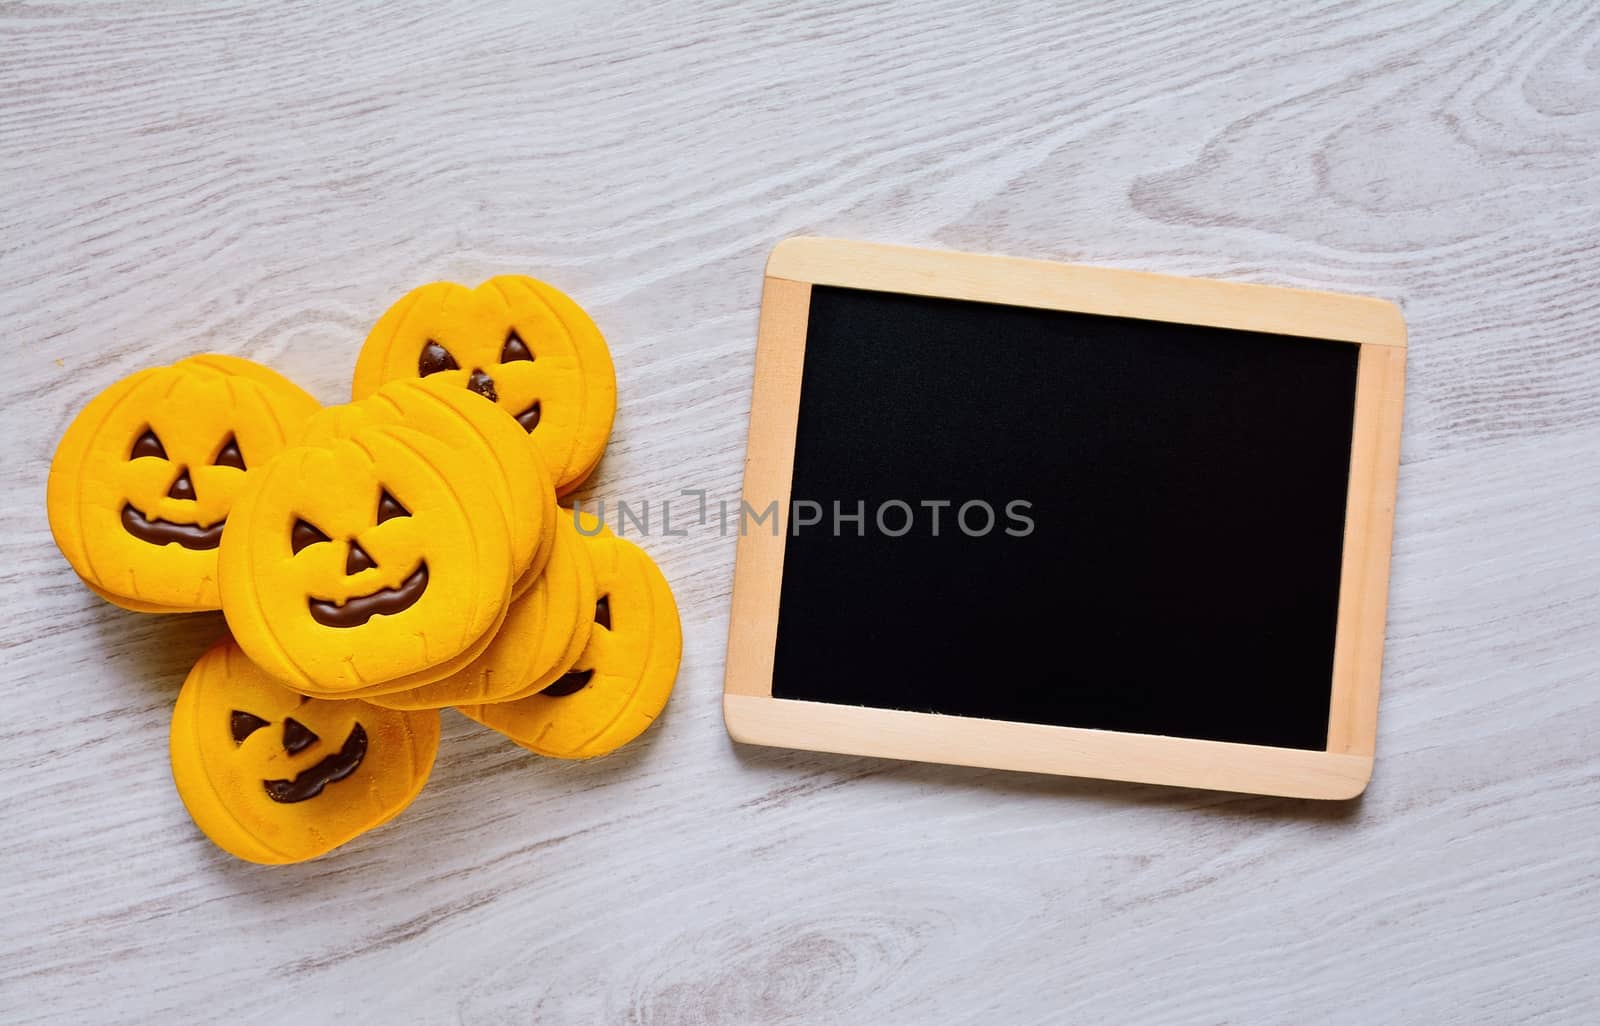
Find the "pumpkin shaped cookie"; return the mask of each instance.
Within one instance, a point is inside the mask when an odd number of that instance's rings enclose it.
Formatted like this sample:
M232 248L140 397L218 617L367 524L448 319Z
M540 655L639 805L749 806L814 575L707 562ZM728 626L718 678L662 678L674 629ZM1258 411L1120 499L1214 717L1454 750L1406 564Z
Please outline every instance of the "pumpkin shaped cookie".
M510 583L509 532L481 466L427 433L399 426L373 426L326 444L291 447L261 470L237 501L220 552L222 608L235 638L253 662L297 691L320 697L339 697L361 689L402 690L449 675L487 646L505 613Z
M435 376L494 400L525 429L544 458L557 491L564 495L578 487L597 465L612 427L616 402L615 372L605 341L587 314L563 292L530 277L507 275L493 278L474 289L445 281L422 286L405 295L378 320L357 357L352 394L358 401L392 380Z
M425 432L450 445L458 462L475 462L509 526L512 572L519 582L512 595L521 594L541 572L554 544L556 509L553 486L545 466L516 423L485 398L442 381L406 379L387 383L362 401L321 410L304 424L295 444L324 444L374 425L405 425Z
M681 654L681 629L677 609L666 580L647 553L631 543L605 532L584 541L594 567L597 594L593 628L583 653L572 668L535 695L512 701L459 708L461 712L538 754L579 760L605 754L639 736L661 712L673 687Z
M316 857L389 820L413 801L429 776L439 741L438 714L390 711L358 701L308 699L287 689L254 666L230 638L224 638L201 657L184 683L175 707L170 738L171 767L179 795L198 827L218 846L241 859L258 863L293 863Z
M596 600L596 583L587 545L567 515L557 517L557 544L546 568L526 594L514 600L492 643L469 665L441 680L410 690L373 695L369 700L386 707L401 709L439 708L467 703L497 702L543 690L574 665L584 651L593 625L592 614Z
M279 374L246 360L209 354L134 373L100 392L68 426L52 460L47 487L47 510L53 536L73 569L96 594L125 608L143 612L178 612L219 608L218 545L235 498L244 486L248 469L264 465L285 448L289 436L319 407L315 400Z

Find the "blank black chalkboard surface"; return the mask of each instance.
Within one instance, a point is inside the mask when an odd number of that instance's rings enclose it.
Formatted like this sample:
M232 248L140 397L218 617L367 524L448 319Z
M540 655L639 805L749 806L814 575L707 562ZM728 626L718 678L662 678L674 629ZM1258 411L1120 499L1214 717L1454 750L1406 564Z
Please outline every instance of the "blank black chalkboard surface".
M724 717L734 739L749 743L1313 798L1349 798L1364 790L1372 769L1404 373L1405 327L1396 306L1370 298L805 237L782 242L769 259L761 318L725 684Z

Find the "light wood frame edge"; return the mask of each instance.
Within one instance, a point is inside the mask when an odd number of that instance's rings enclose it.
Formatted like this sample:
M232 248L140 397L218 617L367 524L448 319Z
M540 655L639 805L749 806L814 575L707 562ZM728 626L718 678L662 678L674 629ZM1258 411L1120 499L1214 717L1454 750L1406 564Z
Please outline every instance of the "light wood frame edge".
M776 500L774 524L740 533L737 548L725 678L724 719L734 740L756 744L1298 797L1352 798L1365 788L1373 762L1402 409L1406 334L1403 318L1394 304L1367 297L830 239L796 238L779 243L769 258L763 293L742 499L758 512ZM770 694L805 339L813 283L1288 334L1307 334L1360 344L1327 752L1308 751L780 700Z
M1359 347L1355 405L1334 654L1328 738L1329 752L1374 755L1375 749L1403 407L1405 347L1363 344Z
M741 500L759 512L775 499L778 509L770 533L765 527L747 531L745 517L740 517L741 532L737 540L724 685L724 694L770 699L783 561L788 531L795 437L811 289L810 283L768 277L764 284L755 361L750 420Z
M1361 794L1370 778L1373 756L1301 750L829 704L730 693L724 695L724 720L731 738L742 743L848 754L1310 799L1348 799Z

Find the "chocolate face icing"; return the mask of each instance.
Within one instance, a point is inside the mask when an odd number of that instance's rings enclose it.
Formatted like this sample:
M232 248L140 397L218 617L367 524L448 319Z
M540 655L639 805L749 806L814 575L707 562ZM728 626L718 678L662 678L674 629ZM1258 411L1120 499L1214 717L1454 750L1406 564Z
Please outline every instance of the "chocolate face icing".
M418 368L419 376L425 377L435 373L458 369L459 365L452 355L441 344L429 339L419 355Z
M332 540L322 531L303 519L297 519L291 530L291 549L292 553L298 554L302 549L314 544Z
M385 489L381 491L379 505L375 521L378 525L396 517L409 516L409 511Z
M169 489L167 494L169 498L194 501L197 497L193 484L186 468L182 468L177 478Z
M307 800L321 794L327 785L349 777L360 765L367 751L368 740L364 729L358 722L353 727L340 751L326 757L291 779L263 780L263 786L269 798L279 803L294 803Z
M255 731L268 725L268 721L247 711L233 710L230 715L230 730L232 738L236 744L241 744Z
M498 402L498 395L495 390L493 378L480 369L475 369L469 377L467 388L492 402Z
M577 671L572 671L562 676L539 693L551 697L563 697L576 693L588 685L594 673L593 669Z
M428 582L427 562L423 562L399 587L382 589L364 596L350 598L341 605L327 600L308 599L308 608L313 619L325 626L339 628L362 626L374 615L393 615L410 608L426 590Z
M125 504L121 514L121 524L129 534L145 542L156 545L177 544L190 550L207 550L216 548L222 536L225 520L209 526L178 523L156 518L148 518L130 504Z
M540 403L536 400L530 407L515 417L516 421L530 434L538 425L541 413Z
M346 576L352 576L366 569L375 568L377 564L356 541L352 539L349 544L345 569Z
M230 467L241 470L245 470L246 466L235 436L230 435L214 461L214 465Z
M152 429L147 428L136 440L131 449L129 459L149 458L168 459L163 445Z
M508 332L500 358L502 363L521 361L531 362L536 359L514 328Z
M295 755L319 740L319 736L293 718L285 718L283 726L282 744L286 754Z

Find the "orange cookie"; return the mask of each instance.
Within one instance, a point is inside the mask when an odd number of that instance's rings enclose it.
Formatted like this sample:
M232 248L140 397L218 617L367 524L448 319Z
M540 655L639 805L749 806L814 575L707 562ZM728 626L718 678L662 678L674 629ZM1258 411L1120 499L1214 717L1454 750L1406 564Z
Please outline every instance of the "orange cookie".
M546 473L542 471L539 475L539 496L543 501L541 520L541 535L533 556L527 568L514 580L511 591L512 598L520 598L530 591L544 572L558 543L558 522L561 518L562 511L557 504Z
M312 859L391 819L414 800L429 776L439 741L438 713L395 712L362 702L307 699L285 688L254 666L228 637L203 654L184 683L175 707L170 742L172 768L179 795L199 828L219 847L244 860L278 865Z
M239 645L258 666L299 693L338 698L363 689L402 690L445 677L468 662L489 643L505 614L510 586L509 529L479 466L430 434L404 427L375 425L321 446L291 447L261 470L237 501L220 552L222 610Z
M603 337L585 312L565 294L543 282L523 276L508 275L492 278L475 289L449 282L432 283L409 292L378 320L358 355L352 391L356 400L368 396L387 380L437 376L496 401L526 429L545 460L558 493L567 495L594 470L608 439L616 407L615 371Z
M519 690L496 701L507 702L527 698L544 691L574 667L585 650L599 611L600 593L594 576L593 549L588 543L596 537L614 537L613 532L591 513L576 513L568 507L557 507L558 518L571 533L580 566L585 578L580 597L578 618L566 648L548 670L532 679Z
M536 753L562 758L583 759L608 753L640 735L659 714L672 690L681 654L681 630L676 606L666 580L648 555L634 544L607 533L585 540L594 567L597 592L594 627L584 651L573 668L538 693L515 701L462 707L460 711Z
M470 703L497 702L542 690L568 670L582 654L590 634L596 599L596 583L585 540L578 534L565 510L560 510L556 547L547 567L525 596L514 600L495 638L477 659L454 675L415 689L371 696L368 700L387 707L401 709L439 708Z
M289 436L319 407L314 399L277 373L243 359L207 354L129 375L96 396L68 427L52 460L47 487L47 506L52 535L74 570L96 594L125 608L143 612L179 612L218 608L218 545L234 500L246 483L248 468L259 468L284 449Z
M387 383L365 399L350 404L326 408L306 421L295 443L315 445L350 436L372 425L402 425L423 431L450 445L459 461L473 461L480 467L482 478L495 495L510 532L512 571L524 591L542 570L554 542L555 496L546 468L516 423L488 400L443 381L406 379Z

